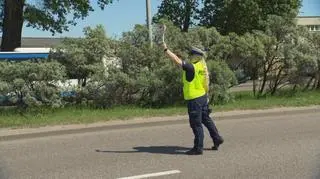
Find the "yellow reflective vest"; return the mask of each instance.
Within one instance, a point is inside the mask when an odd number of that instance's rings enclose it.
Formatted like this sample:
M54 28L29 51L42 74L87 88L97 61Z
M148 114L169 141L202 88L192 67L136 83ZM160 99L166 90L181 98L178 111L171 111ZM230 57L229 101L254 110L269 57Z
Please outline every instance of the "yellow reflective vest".
M208 93L209 84L209 80L207 67L204 60L202 60L194 64L192 62L192 64L194 67L195 72L193 80L190 82L189 83L186 79L186 71L183 71L183 77L182 75L183 81L183 91L184 99L187 100L191 100L202 96Z

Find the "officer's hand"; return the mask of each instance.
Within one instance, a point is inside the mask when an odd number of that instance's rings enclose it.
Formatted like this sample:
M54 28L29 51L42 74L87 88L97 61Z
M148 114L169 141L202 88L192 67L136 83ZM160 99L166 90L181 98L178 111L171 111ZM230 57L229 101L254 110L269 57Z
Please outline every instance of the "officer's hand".
M166 43L164 42L162 45L165 50L167 47Z

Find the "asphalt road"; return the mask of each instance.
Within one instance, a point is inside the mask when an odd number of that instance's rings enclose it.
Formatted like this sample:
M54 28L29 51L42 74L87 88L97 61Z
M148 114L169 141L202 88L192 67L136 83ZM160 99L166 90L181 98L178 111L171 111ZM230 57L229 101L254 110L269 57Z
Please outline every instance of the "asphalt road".
M248 81L248 82L240 84L236 86L230 88L230 92L234 92L247 91L252 91L253 89L253 83L252 81Z
M168 171L167 175L154 178L208 179L229 178L245 179L254 178L280 178L295 179L320 178L320 112L308 114L298 115L287 115L283 116L225 120L217 121L217 125L225 140L219 151L205 150L203 156L186 156L182 152L188 150L192 143L193 138L188 123L182 124L124 129L58 136L0 142L0 178L25 179L94 179L98 178L113 179ZM206 130L205 147L210 148L212 144Z

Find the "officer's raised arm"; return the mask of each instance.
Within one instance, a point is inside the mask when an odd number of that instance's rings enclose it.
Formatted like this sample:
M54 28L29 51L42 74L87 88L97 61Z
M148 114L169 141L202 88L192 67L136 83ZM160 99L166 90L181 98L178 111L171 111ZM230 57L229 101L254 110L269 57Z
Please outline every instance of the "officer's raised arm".
M172 61L181 67L182 65L182 60L175 54L168 49L166 44L164 42L163 46L165 53L170 57Z

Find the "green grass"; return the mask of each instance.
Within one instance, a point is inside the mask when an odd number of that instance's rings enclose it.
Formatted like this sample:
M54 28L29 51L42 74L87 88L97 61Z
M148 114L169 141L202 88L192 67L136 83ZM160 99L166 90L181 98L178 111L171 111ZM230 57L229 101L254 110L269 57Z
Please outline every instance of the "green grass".
M90 123L113 120L127 120L136 117L166 116L179 115L187 115L186 107L184 106L162 108L160 109L149 109L134 107L124 106L122 107L117 107L112 109L104 110L81 109L79 108L68 108L53 110L45 110L38 112L30 112L23 115L16 114L14 110L6 109L0 110L0 128L36 127L49 125ZM213 107L214 111L226 111L248 109L262 109L278 107L290 107L316 105L320 105L320 91L310 91L306 92L299 92L293 95L287 92L283 92L280 96L269 96L258 99L253 97L251 92L238 92L234 93L235 97L235 101L224 105L218 105Z
M215 106L215 109L219 111L237 110L246 109L263 109L281 107L298 107L314 105L320 105L320 91L315 91L297 92L293 94L289 91L283 91L279 94L275 96L270 96L262 97L258 99L254 97L253 96L252 92L238 92L234 93L235 95L235 102L229 103L225 105L217 106Z
M127 120L136 117L141 117L164 116L180 114L185 114L186 109L182 107L175 107L156 109L147 109L135 107L127 107L118 107L111 109L104 110L100 109L92 110L94 109L84 109L74 107L55 110L46 110L42 112L24 114L23 116L15 113L13 110L5 111L1 111L0 120L0 128L36 127L48 125L69 124L84 124L102 121L116 120Z

